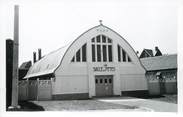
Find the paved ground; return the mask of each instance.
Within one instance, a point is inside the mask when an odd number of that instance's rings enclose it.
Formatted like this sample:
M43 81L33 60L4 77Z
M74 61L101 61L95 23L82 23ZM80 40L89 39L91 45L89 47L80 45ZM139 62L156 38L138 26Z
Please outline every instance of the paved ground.
M37 104L35 105L39 105L42 106L45 110L46 111L85 111L108 110L139 110L138 107L126 105L121 104L117 104L109 102L101 101L97 99L90 99L88 100L71 100L55 101L33 101L33 103Z
M117 98L113 99L107 98L109 99L97 99L104 102L110 102L116 104L121 104L134 106L142 108L153 111L158 112L177 112L177 104L173 103L171 103L163 101L152 99L146 99L134 98L122 99L118 98L120 99Z
M177 104L177 95L164 95L160 97L149 97L149 99L160 101L166 102L173 103Z
M55 101L31 101L35 104L41 106L46 110L44 111L97 111L95 110L104 111L146 111L165 112L177 112L177 104L169 101L167 101L166 97L157 98L149 99L144 99L128 97L112 97L108 98L97 98L86 100L73 100Z

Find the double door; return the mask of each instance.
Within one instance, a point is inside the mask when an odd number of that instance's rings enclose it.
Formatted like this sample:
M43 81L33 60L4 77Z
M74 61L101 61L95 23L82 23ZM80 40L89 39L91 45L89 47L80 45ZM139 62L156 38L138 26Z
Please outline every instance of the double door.
M111 75L96 75L95 78L95 84L96 96L100 97L111 96L113 95L113 76Z

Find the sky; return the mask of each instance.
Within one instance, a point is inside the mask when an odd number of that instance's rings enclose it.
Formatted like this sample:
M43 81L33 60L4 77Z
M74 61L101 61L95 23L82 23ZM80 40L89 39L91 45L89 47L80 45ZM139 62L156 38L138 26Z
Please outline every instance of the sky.
M177 21L178 13L177 2L174 0L140 0L137 2L134 0L97 0L88 1L80 0L75 1L73 0L49 0L26 1L20 0L15 0L11 1L7 0L1 0L0 9L0 39L4 40L8 38L13 39L13 25L14 5L18 3L19 7L19 66L23 62L28 61L33 59L33 52L38 51L38 47L42 49L42 55L46 55L50 52L70 43L87 30L99 24L99 20L102 20L104 25L112 29L121 35L125 39L126 39L133 48L141 53L144 48L149 49L154 49L157 45L163 54L172 54L177 53Z

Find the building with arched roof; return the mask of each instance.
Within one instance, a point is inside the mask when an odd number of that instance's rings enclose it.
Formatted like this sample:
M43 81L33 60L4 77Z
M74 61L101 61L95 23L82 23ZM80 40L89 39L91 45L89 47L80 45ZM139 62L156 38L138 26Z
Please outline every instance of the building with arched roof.
M90 29L82 34L70 45L61 48L48 54L34 64L29 70L27 74L24 78L25 79L33 80L37 79L42 80L46 79L51 80L51 99L80 99L104 96L108 96L121 95L119 96L138 94L142 95L147 94L148 90L145 75L146 70L142 65L139 59L134 50L126 40L116 32L102 24L101 24Z

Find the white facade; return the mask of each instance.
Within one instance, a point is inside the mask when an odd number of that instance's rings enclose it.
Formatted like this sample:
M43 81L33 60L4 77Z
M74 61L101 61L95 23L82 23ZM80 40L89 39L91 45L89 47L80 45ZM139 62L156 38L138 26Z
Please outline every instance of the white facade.
M48 74L53 73L55 77L52 83L52 95L58 96L74 94L88 94L89 97L97 96L96 93L97 88L96 87L96 83L100 81L96 81L96 76L112 76L112 95L123 95L123 92L134 91L147 91L147 82L145 76L145 70L141 64L139 59L133 49L125 39L115 32L109 28L103 25L99 25L87 31L78 37L69 47L63 48L49 54L39 61L32 66L29 71L25 78L37 77ZM101 41L97 43L97 37ZM83 58L85 52L87 56ZM82 45L86 44L86 48ZM106 40L103 43L103 38ZM93 52L95 47L95 53ZM86 49L86 52L82 51ZM102 82L108 82L107 80ZM95 41L93 43L92 39ZM111 50L113 52L108 52ZM105 87L106 91L108 89ZM95 57L92 56L95 54Z

